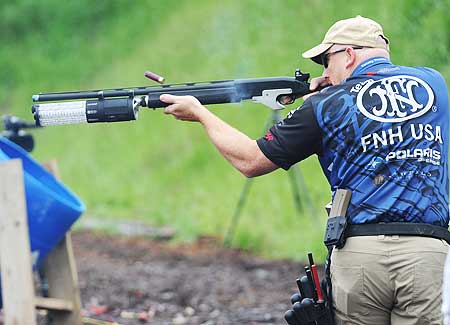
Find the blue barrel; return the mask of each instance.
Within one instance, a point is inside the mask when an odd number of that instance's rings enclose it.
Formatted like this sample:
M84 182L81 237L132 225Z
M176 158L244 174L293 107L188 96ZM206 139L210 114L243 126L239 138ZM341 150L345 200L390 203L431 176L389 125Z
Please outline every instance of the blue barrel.
M81 200L65 186L39 164L24 150L19 146L3 137L0 137L0 162L7 160L18 158L22 160L23 168L30 242L33 261L33 268L39 267L43 260L52 249L64 238L65 234L85 210L85 206Z

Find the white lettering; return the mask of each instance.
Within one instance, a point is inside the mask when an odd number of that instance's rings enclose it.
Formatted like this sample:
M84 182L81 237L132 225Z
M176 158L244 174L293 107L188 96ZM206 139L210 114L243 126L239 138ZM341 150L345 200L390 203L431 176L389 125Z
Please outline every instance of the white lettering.
M372 142L368 141L367 140L371 137L373 136L370 134L365 136L364 135L361 139L361 141L363 148L363 152L366 152L367 150L367 145L368 145Z
M386 133L384 130L381 132L381 136L376 133L372 134L373 138L373 143L374 141L375 148L377 148L379 147L378 143L381 142L382 145L387 146L387 140Z
M435 150L433 150L432 155L433 155L432 158L436 160L440 160L441 159L441 155L439 151Z
M432 131L433 131L432 126L430 124L426 124L425 127L425 134L426 132L425 139L429 141L435 140L434 139L434 135Z
M349 91L352 92L359 92L362 88L362 86L368 83L371 83L375 80L371 79L368 79L364 81L359 83L352 87L353 88Z
M423 155L423 150L419 149L414 149L414 156L417 157L422 157Z
M408 149L406 150L407 154L407 158L414 158L414 154L412 153L410 149Z
M395 128L381 131L377 133L373 133L365 135L361 137L361 144L363 148L363 152L367 152L369 145L373 145L375 149L383 146L392 145L403 142L407 133L404 136L401 126L398 126ZM410 124L411 137L416 140L426 139L427 141L434 142L438 142L441 144L443 144L442 134L440 126L434 126L430 124L424 124L426 125L420 124Z
M402 130L400 126L398 126L397 129L397 133L393 133L393 130L391 129L388 130L390 140L390 144L394 144L394 138L398 137L399 139L398 143L399 142L403 142L403 139Z
M423 136L423 124L419 124L419 135L417 135L416 130L416 125L414 124L412 124L410 125L412 136L415 139L421 139Z
M406 156L406 151L404 150L399 150L401 151L397 151L396 154L396 158L399 159L405 159L407 155Z
M443 142L441 132L441 128L438 124L438 126L436 126L436 132L435 141L437 141L442 144L443 144Z
M386 162L387 161L394 159L396 157L396 153L395 152L392 152L388 153L388 154L386 158Z
M428 148L422 149L417 148L413 150L408 149L404 150L393 151L388 153L385 159L387 161L395 160L412 159L417 159L417 161L422 162L430 163L434 165L440 165L441 155L440 151Z

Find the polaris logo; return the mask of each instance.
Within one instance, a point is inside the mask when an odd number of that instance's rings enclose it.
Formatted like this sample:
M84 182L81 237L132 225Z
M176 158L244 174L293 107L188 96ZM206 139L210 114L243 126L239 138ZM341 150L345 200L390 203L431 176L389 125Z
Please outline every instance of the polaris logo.
M434 95L430 86L424 81L416 77L404 75L398 75L367 83L359 92L357 98L357 108L368 118L381 122L400 122L412 119L420 116L429 111L433 104L434 100ZM420 98L420 103L417 99Z

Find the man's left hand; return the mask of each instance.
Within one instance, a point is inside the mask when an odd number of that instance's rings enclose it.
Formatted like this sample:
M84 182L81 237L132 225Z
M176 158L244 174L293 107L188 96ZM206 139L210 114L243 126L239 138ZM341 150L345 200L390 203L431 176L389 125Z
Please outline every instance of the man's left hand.
M164 94L160 96L160 100L166 103L171 104L164 109L164 113L173 115L176 119L186 121L200 121L203 113L207 110L198 100L198 99L192 96L176 96L168 94Z

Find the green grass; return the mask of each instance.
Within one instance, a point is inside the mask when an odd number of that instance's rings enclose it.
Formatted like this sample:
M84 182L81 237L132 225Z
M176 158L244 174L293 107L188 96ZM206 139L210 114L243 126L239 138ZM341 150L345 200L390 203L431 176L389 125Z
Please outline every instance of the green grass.
M165 76L169 83L289 75L298 67L315 75L321 74L320 67L300 58L300 53L319 42L330 25L336 20L361 14L379 20L391 40L392 58L394 62L407 65L427 65L440 70L448 80L450 73L449 55L450 45L449 1L414 1L410 0L374 2L364 1L299 1L239 0L221 1L96 1L94 6L87 0L64 3L54 0L36 2L24 0L0 4L0 21L2 48L0 55L0 114L11 113L30 119L30 96L40 92L150 85L143 77L144 70L152 70ZM39 160L58 158L64 182L76 192L89 207L84 218L126 219L137 220L154 225L170 225L178 231L177 240L193 240L200 234L223 236L229 224L246 179L228 165L209 142L200 125L176 121L158 111L141 110L138 122L51 127L34 132L37 144L34 154ZM233 245L271 257L305 258L307 251L313 251L319 260L326 253L321 243L325 218L323 206L329 201L329 188L316 161L313 157L297 166L302 172L312 204L300 216L294 205L288 175L282 171L254 179L234 237ZM259 137L271 112L260 105L245 103L209 107L221 117L253 138Z

